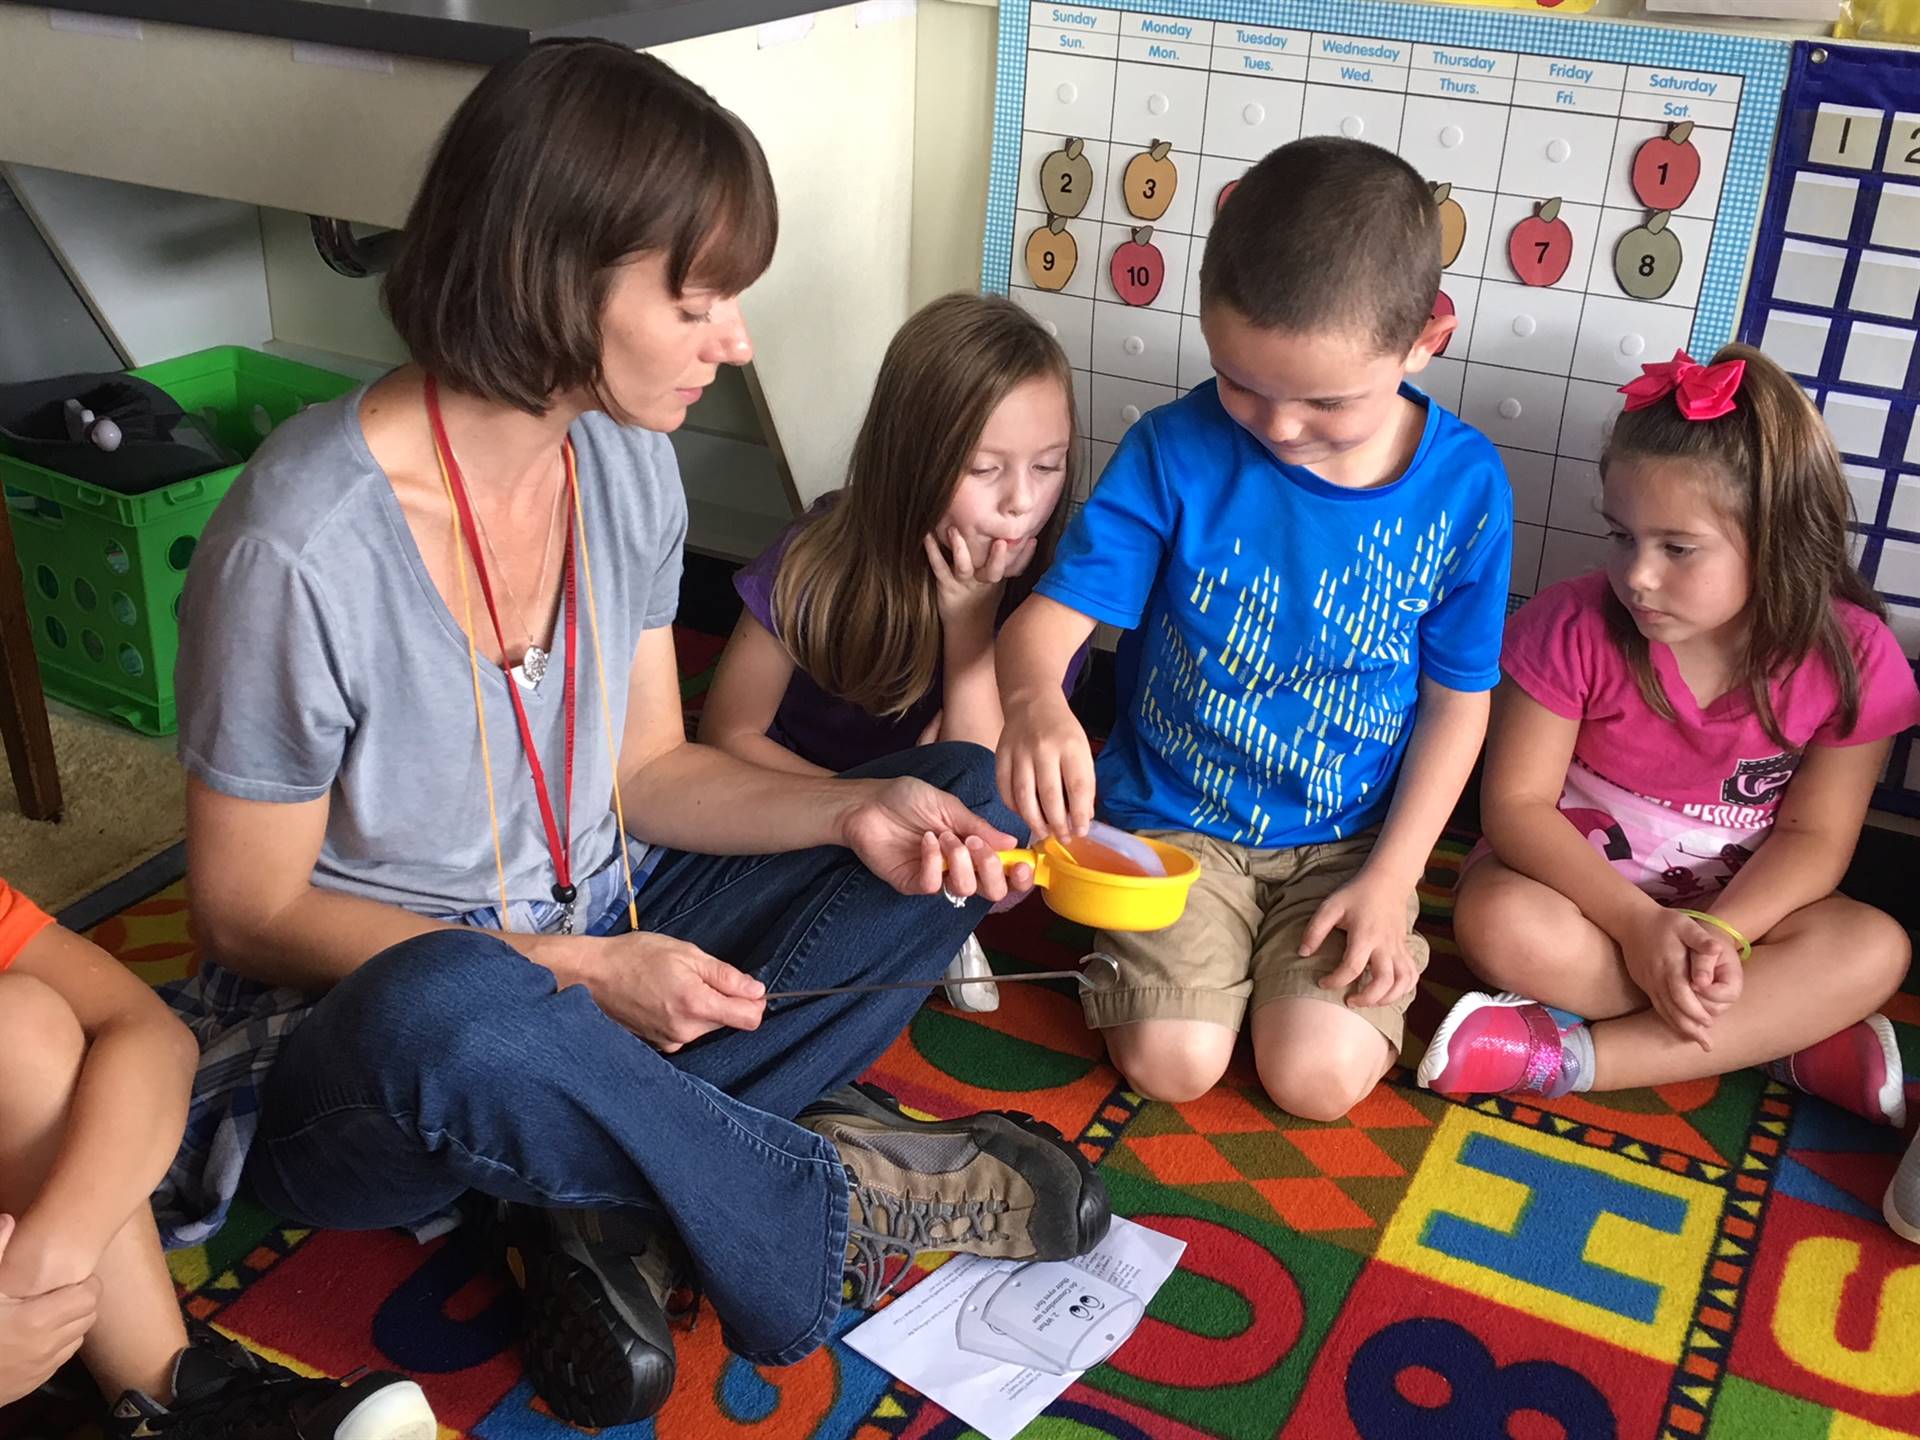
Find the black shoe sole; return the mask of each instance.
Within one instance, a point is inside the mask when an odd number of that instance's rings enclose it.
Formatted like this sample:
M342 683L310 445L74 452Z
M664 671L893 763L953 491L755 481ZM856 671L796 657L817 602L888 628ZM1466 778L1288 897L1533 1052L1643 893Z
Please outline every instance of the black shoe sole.
M639 1421L654 1415L672 1394L678 1363L670 1344L664 1352L631 1330L608 1299L599 1279L590 1268L556 1250L527 1256L524 1357L526 1371L537 1395L556 1416L579 1427L606 1428Z
M1079 1148L1048 1123L1020 1111L989 1111L982 1114L997 1117L1029 1136L1048 1142L1055 1153L1071 1161L1080 1190L1070 1234L1066 1226L1034 1229L1035 1260L1063 1260L1076 1258L1090 1252L1108 1233L1113 1215L1106 1186ZM852 1109L903 1128L941 1128L957 1122L922 1122L904 1114L897 1100L880 1087L867 1082L856 1082L807 1109ZM990 1126L973 1136L980 1148L1018 1172L1020 1159L1031 1153L1018 1139Z

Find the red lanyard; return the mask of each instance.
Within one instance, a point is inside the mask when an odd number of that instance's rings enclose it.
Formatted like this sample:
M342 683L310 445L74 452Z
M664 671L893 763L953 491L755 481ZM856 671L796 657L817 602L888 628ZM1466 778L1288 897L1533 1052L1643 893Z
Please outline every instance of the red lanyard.
M557 819L520 690L506 659L506 642L482 552L482 546L464 480L447 437L439 405L436 379L429 374L425 379L425 400L436 447L447 474L458 516L501 653L501 662L547 839L556 879L551 892L555 901L565 907L570 919L577 892L571 877L570 824L577 704L576 678L577 620L573 521L570 513L563 556L564 640L562 708L564 715L564 790L561 798L567 813ZM577 471L571 441L562 442L570 512L573 506L577 489Z

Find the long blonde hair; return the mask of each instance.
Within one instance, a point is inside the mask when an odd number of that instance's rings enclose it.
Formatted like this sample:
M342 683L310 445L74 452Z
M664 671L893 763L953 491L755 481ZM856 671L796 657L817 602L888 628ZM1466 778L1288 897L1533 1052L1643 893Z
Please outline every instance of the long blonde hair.
M938 669L942 637L934 580L923 545L946 511L992 413L1012 389L1039 377L1058 381L1073 420L1072 379L1062 348L1027 311L1004 297L954 293L931 302L907 320L887 349L851 458L845 486L833 505L804 523L783 557L771 600L778 637L796 664L823 689L880 716L899 717L928 693ZM1012 588L1017 596L1029 592L1050 561L1066 520L1066 487L1039 535L1035 556ZM1079 454L1078 426L1073 423L1065 472L1071 477Z
M1741 533L1747 545L1751 580L1746 641L1736 674L1770 740L1790 749L1773 707L1769 682L1819 652L1840 686L1842 730L1851 731L1860 709L1858 666L1833 607L1836 597L1885 618L1885 605L1858 572L1847 552L1851 499L1833 437L1804 391L1779 365L1755 348L1730 343L1710 363L1743 360L1746 366L1732 412L1711 420L1689 420L1670 399L1619 416L1601 459L1602 476L1612 461L1624 457L1689 460L1711 478L1711 502ZM1629 660L1642 696L1655 712L1672 720L1673 708L1651 663L1648 643L1611 589L1606 612L1610 634Z

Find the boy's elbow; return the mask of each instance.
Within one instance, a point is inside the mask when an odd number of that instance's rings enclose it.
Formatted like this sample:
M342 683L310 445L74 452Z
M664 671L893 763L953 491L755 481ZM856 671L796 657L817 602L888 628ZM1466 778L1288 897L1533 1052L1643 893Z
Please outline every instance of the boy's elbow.
M169 1010L161 1021L156 1022L156 1043L161 1053L159 1059L167 1070L180 1076L189 1089L200 1058L199 1040L180 1018Z
M117 1043L138 1046L141 1073L164 1093L170 1077L183 1095L189 1088L200 1057L199 1039L157 994L142 987L137 1000L116 1008L90 1039L92 1044L113 1037Z

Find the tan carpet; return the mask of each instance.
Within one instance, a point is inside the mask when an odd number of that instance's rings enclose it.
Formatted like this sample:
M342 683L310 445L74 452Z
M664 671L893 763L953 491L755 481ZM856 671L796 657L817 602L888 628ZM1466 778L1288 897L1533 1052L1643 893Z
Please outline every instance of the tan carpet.
M31 822L21 814L8 772L0 766L0 874L46 909L55 913L180 840L184 833L184 780L170 740L153 740L55 704L50 717L64 799L64 818L58 823Z

